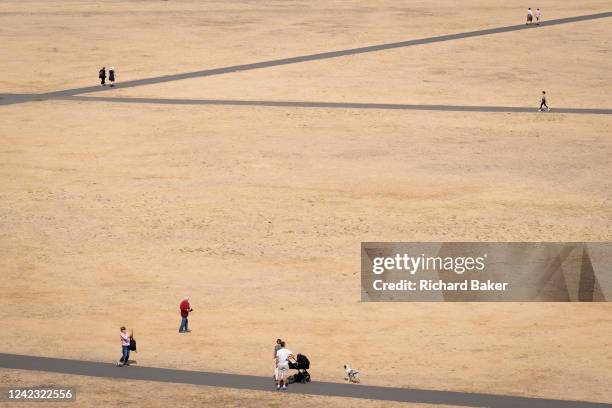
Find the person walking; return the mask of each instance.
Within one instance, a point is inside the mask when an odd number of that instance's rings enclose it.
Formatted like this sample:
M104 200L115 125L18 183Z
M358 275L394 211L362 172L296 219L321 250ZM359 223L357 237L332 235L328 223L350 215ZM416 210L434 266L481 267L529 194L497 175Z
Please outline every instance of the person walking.
M276 353L277 372L276 381L276 390L287 390L287 375L289 368L289 360L295 361L295 358L293 354L290 350L286 348L286 343L282 340L280 344L281 348Z
M190 305L189 301L189 297L184 297L179 306L181 315L181 323L179 329L179 333L189 333L192 331L188 327L188 319L189 313L193 311Z
M537 7L535 14L536 21L536 25L540 26L541 12L539 8L538 9Z
M278 374L278 373L276 361L277 352L283 347L281 345L282 341L280 338L276 340L276 343L274 347L273 357L274 361L274 368L275 366L274 375L275 380Z
M527 15L526 25L528 25L532 24L533 18L533 13L531 9L532 8L528 8Z
M132 334L128 334L124 325L120 329L120 338L122 349L122 355L120 359L117 363L117 366L129 366L130 342L132 338Z
M109 70L109 75L110 87L114 87L115 77L115 72L114 67L110 67Z
M99 78L102 86L106 86L105 82L106 80L106 70L104 66L99 70Z
M541 103L539 108L538 111L541 112L543 107L547 108L546 109L546 111L550 111L550 109L547 104L546 96L546 92L544 91L542 91Z

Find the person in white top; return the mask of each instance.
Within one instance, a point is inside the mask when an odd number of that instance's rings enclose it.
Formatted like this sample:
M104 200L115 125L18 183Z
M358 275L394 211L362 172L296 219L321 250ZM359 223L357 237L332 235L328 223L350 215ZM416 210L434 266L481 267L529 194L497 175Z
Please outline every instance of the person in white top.
M289 360L295 361L295 358L293 354L290 350L286 348L286 345L284 341L281 341L280 345L281 347L276 353L277 374L276 379L276 389L280 391L281 387L283 391L287 389L286 379L289 368Z
M533 13L531 9L532 8L528 8L527 15L527 19L526 24L528 25L532 23L533 19Z

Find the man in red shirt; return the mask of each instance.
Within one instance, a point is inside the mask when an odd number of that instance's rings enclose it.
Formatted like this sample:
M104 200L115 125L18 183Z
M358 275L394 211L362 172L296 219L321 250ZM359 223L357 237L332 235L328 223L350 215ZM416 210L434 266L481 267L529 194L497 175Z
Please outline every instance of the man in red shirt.
M190 305L188 296L187 298L186 296L180 303L181 323L179 329L179 333L188 333L192 331L188 329L188 317L189 313L193 311L193 310Z

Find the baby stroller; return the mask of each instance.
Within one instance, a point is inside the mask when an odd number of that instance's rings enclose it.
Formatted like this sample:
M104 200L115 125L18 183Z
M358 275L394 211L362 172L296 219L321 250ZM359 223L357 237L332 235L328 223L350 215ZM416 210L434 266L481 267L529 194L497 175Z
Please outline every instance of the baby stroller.
M289 384L294 383L300 383L304 384L311 381L311 377L307 370L309 369L310 365L309 359L305 355L301 354L297 354L295 363L289 361L289 369L296 369L297 373L288 377L287 381Z

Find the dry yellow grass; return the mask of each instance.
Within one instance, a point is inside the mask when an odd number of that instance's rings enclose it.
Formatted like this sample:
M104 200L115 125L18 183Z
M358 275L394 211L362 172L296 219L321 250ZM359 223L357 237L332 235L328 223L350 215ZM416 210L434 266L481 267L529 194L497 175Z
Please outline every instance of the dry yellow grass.
M478 240L588 241L612 239L612 144L609 116L456 113L405 111L149 105L91 102L49 101L0 107L0 321L4 330L0 351L105 361L119 358L118 326L134 327L141 348L136 359L143 365L265 375L272 374L271 348L276 337L287 338L290 347L311 357L314 378L340 382L346 361L362 370L364 383L608 402L612 401L611 304L359 304L359 245L361 241ZM98 65L116 65L119 81L518 23L525 13L502 1L463 1L461 7L417 1L403 8L392 2L224 3L184 2L1 2L0 19L5 46L0 66L2 92L40 92L95 84ZM544 28L536 35L520 32L249 72L112 91L116 96L360 102L537 105L540 88L548 88L553 106L609 108L610 75L609 20ZM31 384L49 379L80 385L83 405L117 404L136 391L132 404L161 405L176 398L188 405L286 405L274 394L140 383L125 385L113 381L2 371L0 385ZM541 1L546 19L606 11L605 0L564 3ZM190 336L178 336L178 301L188 293L195 309ZM295 401L341 405L344 400L301 397Z

